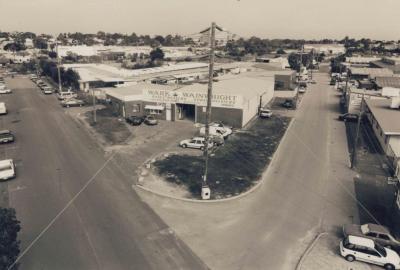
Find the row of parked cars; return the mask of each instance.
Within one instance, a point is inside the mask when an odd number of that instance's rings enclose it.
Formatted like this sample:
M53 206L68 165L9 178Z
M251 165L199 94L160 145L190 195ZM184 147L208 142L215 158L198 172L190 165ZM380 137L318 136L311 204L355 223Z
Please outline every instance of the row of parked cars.
M385 226L370 223L361 225L351 224L343 226L343 231L344 237L340 244L340 253L346 260L351 262L357 260L381 266L388 270L400 269L400 257L397 252L400 250L400 243L390 232Z
M38 75L33 74L31 76L30 74L30 79L42 90L43 94L48 95L52 94L54 91L53 87L52 87L49 85L44 81L37 76Z
M16 173L14 163L12 159L7 159L3 160L0 160L0 180L4 181L15 177ZM11 143L15 141L15 138L13 134L10 130L1 130L0 133L0 144ZM0 94L8 94L13 93L11 89L7 88L3 77L0 77ZM0 115L2 115L7 114L7 110L4 102L0 102Z

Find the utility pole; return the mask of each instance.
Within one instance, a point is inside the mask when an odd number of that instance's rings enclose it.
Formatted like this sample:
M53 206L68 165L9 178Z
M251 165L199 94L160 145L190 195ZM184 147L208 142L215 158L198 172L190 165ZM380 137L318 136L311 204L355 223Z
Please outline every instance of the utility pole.
M58 79L59 93L61 93L62 92L61 79L60 67L61 63L59 54L58 45L58 37L56 40L56 47L57 59L57 63Z
M364 90L362 96L359 115L357 123L356 135L354 141L354 145L352 151L350 168L354 168L356 157L357 151L356 153L358 141L359 137L361 121L363 114L363 105L364 101L365 89Z
M312 68L311 69L311 81L313 79L313 75L314 63L314 49L312 49L311 53L312 51L311 64Z
M205 169L203 177L202 190L202 199L210 199L210 191L207 182L208 167L209 159L208 147L209 145L209 125L211 117L211 110L212 102L211 104L212 96L213 77L214 69L214 61L215 39L215 30L216 26L215 22L212 22L210 30L210 52L209 75L208 89L207 98L206 116L205 131L205 144L204 148L205 164Z
M94 88L92 88L92 100L93 104L92 102L93 110L93 123L96 124L97 122L96 107L96 100Z

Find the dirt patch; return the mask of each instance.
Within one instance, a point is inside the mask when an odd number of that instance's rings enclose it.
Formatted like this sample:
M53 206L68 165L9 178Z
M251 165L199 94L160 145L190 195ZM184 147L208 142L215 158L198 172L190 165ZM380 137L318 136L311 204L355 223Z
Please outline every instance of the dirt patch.
M107 144L112 145L123 144L133 135L127 127L123 119L118 118L114 115L112 113L108 108L104 108L97 111L96 116L96 123L94 123L93 118L93 112L89 111L84 114L86 120L97 133L101 135Z
M275 116L269 119L257 119L250 128L244 131L240 131L233 135L226 141L225 145L219 148L210 156L209 165L208 183L212 191L213 198L216 199L234 196L244 192L258 182L264 170L269 163L288 125L290 119L286 117L277 117ZM154 162L155 172L168 181L176 184L185 186L195 198L199 198L204 168L204 157L181 154L174 154Z

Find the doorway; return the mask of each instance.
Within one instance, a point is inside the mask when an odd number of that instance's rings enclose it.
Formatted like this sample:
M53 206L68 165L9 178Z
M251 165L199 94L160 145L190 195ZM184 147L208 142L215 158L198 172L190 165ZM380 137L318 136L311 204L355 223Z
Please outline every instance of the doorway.
M176 119L181 120L186 120L195 121L195 105L187 104L181 104L177 103L176 106Z

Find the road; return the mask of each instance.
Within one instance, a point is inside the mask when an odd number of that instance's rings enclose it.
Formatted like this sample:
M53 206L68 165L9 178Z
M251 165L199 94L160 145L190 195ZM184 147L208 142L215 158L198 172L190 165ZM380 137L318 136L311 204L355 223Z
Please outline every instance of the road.
M340 235L341 227L344 223L358 222L358 205L354 196L354 172L347 168L349 164L345 125L337 120L339 112L339 93L330 86L328 73L314 73L317 84L310 84L293 121L279 147L274 158L264 176L264 182L256 191L242 198L225 202L207 204L189 203L160 197L145 192L139 193L196 253L213 269L290 269L294 269L304 251L318 232L329 232Z
M26 78L17 77L6 81L14 93L2 97L8 108L9 114L1 117L1 129L11 129L16 135L16 143L1 146L1 156L15 159L17 167L17 178L1 184L3 189L8 185L8 204L16 209L18 218L21 222L22 230L20 234L22 256L20 269L108 269L207 269L206 265L187 247L147 204L142 201L131 188L132 179L123 173L111 154L105 154L99 147L91 136L60 107L54 96L45 96Z

